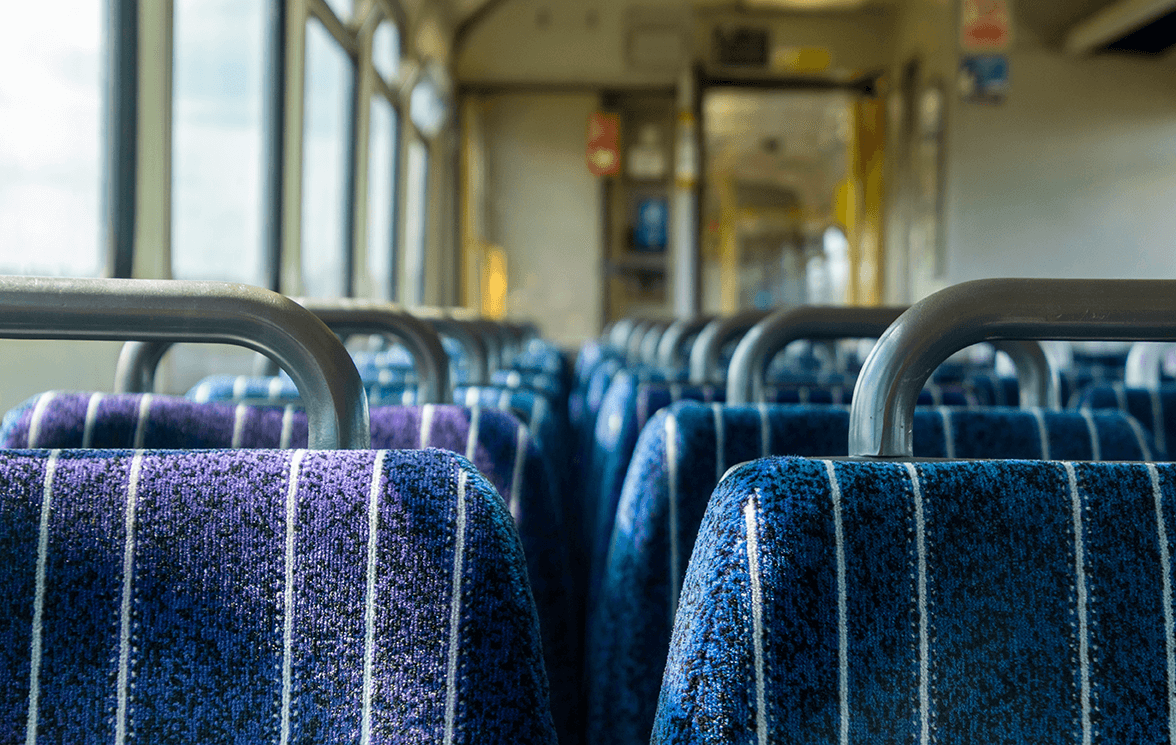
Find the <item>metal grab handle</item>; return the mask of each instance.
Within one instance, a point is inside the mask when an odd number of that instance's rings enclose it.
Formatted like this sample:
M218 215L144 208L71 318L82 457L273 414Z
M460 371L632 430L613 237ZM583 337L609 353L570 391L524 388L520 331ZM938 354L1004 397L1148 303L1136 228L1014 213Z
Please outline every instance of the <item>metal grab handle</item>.
M412 315L427 322L441 334L455 339L464 349L468 359L469 385L481 386L489 383L489 364L487 348L480 334L466 321L455 318L443 309L419 307L411 311Z
M346 349L319 319L284 296L260 288L221 282L201 281L0 277L0 337L29 339L172 341L234 344L255 350L278 360L304 395L309 426L308 443L311 449L367 449L370 445L368 410L363 384Z
M659 366L666 370L677 370L683 362L683 357L681 348L684 340L699 333L703 328L713 320L713 316L700 316L692 318L676 320L668 327L659 340L656 358Z
M955 351L976 343L1008 339L1176 341L1176 280L1149 280L986 279L962 283L937 292L912 306L885 332L868 357L858 377L850 412L849 455L865 457L913 457L913 410L920 390L935 368Z
M653 326L655 322L649 319L638 319L635 324L632 331L629 335L627 340L626 345L623 349L627 365L631 366L641 363L639 358L641 343L645 335Z
M879 336L905 311L906 307L881 307L805 306L777 311L753 326L742 338L736 348L728 370L726 399L728 404L741 405L765 400L765 379L768 366L775 355L793 341L804 339L830 339Z
M689 360L689 383L694 384L706 384L717 380L721 373L719 362L723 346L731 338L745 333L770 314L769 311L756 310L743 312L729 317L715 319L705 326L699 334L692 347Z
M390 303L343 300L294 299L297 303L309 310L337 334L380 334L393 337L407 348L413 358L418 378L418 395L420 403L448 403L450 399L448 359L435 330L425 321L417 319ZM126 342L120 354L115 377L115 391L120 393L145 392L153 390L156 369L164 354L177 339Z
M344 336L352 334L381 334L394 338L406 348L412 357L418 380L417 404L434 403L451 403L452 395L448 359L437 331L426 321L416 318L399 306L388 302L351 299L327 300L295 297L295 301L316 315L333 331Z
M1016 340L995 340L990 343L995 349L1008 355L1012 361L1017 374L1019 393L1019 408L1025 409L1042 408L1057 410L1062 408L1060 374L1055 364L1039 340L1020 339Z
M638 361L643 364L652 365L656 364L657 349L662 335L671 324L666 321L655 321L648 328L638 344Z
M1149 390L1158 390L1161 383L1161 370L1164 357L1171 349L1173 345L1148 343L1136 343L1130 350L1126 361L1124 385L1133 388L1143 388Z
M607 342L612 346L622 351L627 348L628 339L630 335L634 330L637 319L630 317L626 317L615 322L607 331Z

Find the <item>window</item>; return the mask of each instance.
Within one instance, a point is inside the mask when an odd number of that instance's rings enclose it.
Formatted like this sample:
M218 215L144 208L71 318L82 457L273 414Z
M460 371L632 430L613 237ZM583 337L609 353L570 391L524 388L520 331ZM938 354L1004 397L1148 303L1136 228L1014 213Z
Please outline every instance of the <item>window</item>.
M369 166L368 183L368 231L367 260L375 296L381 299L391 300L397 297L395 269L395 240L397 145L399 133L399 123L396 110L383 95L375 95L371 101Z
M407 190L405 202L404 244L405 248L405 269L407 276L413 280L412 293L406 300L409 305L421 304L424 299L424 287L428 190L429 153L426 145L417 137L408 144L406 162L406 176Z
M345 21L351 17L353 12L353 0L326 0L326 3L334 13L337 18Z
M352 102L355 78L355 68L352 60L317 19L311 18L307 26L304 120L301 259L304 295L319 297L346 296L349 282L346 275L348 263L345 230L353 216L346 214L348 183L348 143L351 136Z
M265 0L176 0L174 8L173 210L172 265L175 278L223 280L265 286L267 274L261 236L262 162L262 94Z
M103 58L100 53L104 24L102 4L91 0L65 0L54 5L50 18L40 3L18 3L6 5L0 34L0 122L0 273L98 276L103 265L100 231Z
M378 73L390 84L396 81L399 76L400 50L400 38L397 28L392 22L385 20L379 25L374 33L372 41L372 58L374 66Z

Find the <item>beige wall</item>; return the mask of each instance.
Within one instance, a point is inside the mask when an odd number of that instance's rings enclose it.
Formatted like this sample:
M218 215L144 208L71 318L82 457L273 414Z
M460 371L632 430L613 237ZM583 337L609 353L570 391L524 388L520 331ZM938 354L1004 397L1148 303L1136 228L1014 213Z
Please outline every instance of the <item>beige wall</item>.
M962 102L955 86L958 61L956 3L945 0L913 0L898 20L891 79L898 85L903 64L916 55L922 60L923 82L942 81L948 92L944 221L946 260L944 275L934 278L915 256L907 267L903 237L890 230L887 254L887 292L891 302L912 301L950 283L995 276L1164 278L1176 276L1176 155L1176 68L1171 59L1142 58L1112 54L1075 58L1059 49L1064 23L1044 41L1037 28L1016 24L1010 59L1010 89L1005 103L994 106ZM902 205L891 203L889 217Z
M632 6L639 5L626 0L598 0L592 3L543 0L510 0L496 7L471 34L459 53L456 68L458 77L464 82L570 83L595 86L672 85L680 71L677 66L662 70L636 69L630 66L627 45ZM663 9L663 16L688 18L689 4L671 1L639 4ZM685 32L682 42L689 43Z
M555 342L571 345L598 334L601 312L602 231L599 181L587 171L584 160L587 117L598 106L597 96L586 94L512 94L487 97L483 115L485 159L485 239L504 248L507 256L509 315L534 319Z

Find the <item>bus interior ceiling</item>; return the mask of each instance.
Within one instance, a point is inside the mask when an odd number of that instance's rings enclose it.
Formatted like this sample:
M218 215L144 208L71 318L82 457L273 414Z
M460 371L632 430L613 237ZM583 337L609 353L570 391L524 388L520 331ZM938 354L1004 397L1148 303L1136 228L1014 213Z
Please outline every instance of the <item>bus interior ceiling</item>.
M720 313L811 300L857 304L905 303L956 282L987 276L1164 277L1176 272L1170 237L1176 232L1176 68L1166 30L1170 3L1096 0L725 0L247 0L68 0L43 45L26 32L39 24L31 9L16 10L0 35L5 73L0 79L0 272L23 274L225 279L277 289L289 295L370 296L415 305L462 305L496 317L533 318L554 340L571 348L619 317ZM28 341L4 341L0 405L15 403L36 387L93 388L114 364L115 345L65 343L33 352ZM166 360L160 388L177 392L213 369L243 369L252 363L240 349L190 355L182 346ZM973 16L992 11L999 19L990 39ZM592 146L616 159L602 170L589 164ZM592 144L592 128L603 122L605 139Z

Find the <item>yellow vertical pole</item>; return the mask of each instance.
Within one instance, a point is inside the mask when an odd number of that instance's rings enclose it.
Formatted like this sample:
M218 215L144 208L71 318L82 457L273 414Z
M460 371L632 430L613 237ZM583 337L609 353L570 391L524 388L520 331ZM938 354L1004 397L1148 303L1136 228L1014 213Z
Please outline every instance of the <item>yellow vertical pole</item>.
M859 288L861 303L869 305L879 305L883 299L884 225L884 147L885 108L880 98L860 100L857 105L857 144L861 190L859 230L860 270Z
M739 271L738 214L737 196L733 173L729 170L722 170L717 181L720 209L719 239L720 257L721 296L721 310L723 314L733 314L739 310Z

